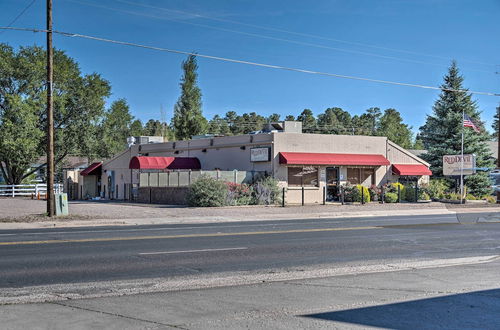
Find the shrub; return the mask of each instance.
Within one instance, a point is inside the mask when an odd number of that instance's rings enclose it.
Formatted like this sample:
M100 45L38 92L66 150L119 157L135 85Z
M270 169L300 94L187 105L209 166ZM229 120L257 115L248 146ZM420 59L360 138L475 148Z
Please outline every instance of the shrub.
M478 172L465 178L465 182L471 194L478 196L488 195L492 193L491 181L486 172Z
M487 202L492 204L496 203L496 197L489 195L485 197L485 198Z
M467 200L476 200L479 199L474 196L475 195L469 194L467 194L465 198Z
M248 205L253 202L253 198L252 194L253 192L253 188L246 184L239 184L230 182L226 182L227 188L228 186L228 191L226 203L228 205Z
M347 185L343 187L344 189L345 201L348 202L356 202L361 200L360 191L355 187L357 186Z
M413 186L405 186L405 190L404 199L405 200L409 202L416 202L417 200L415 199L416 195L415 187ZM429 200L431 199L425 187L420 187L419 185L418 190L418 200Z
M361 202L362 193L362 189L363 191L364 202L370 202L370 193L367 187L360 185L352 186L348 185L344 187L345 195L345 201L350 202Z
M222 206L227 205L227 198L229 191L228 186L223 182L215 179L206 175L201 175L195 182L191 184L188 190L187 199L188 205L192 206L203 207L211 207Z
M420 194L419 192L419 199L421 200L425 200L427 201L431 199L428 193L424 191Z
M259 205L268 205L277 204L281 203L281 190L277 180L269 176L267 176L258 180L252 187L253 189L253 198L252 203Z
M375 185L373 185L369 188L370 200L373 201L380 201L381 189Z
M448 180L444 179L432 179L425 189L427 189L427 193L430 195L431 199L443 199L446 191L450 190L450 183Z
M459 193L453 193L449 192L444 194L444 198L450 200L460 200L461 198Z
M397 193L392 192L389 192L385 193L385 202L388 203L396 203L398 198Z

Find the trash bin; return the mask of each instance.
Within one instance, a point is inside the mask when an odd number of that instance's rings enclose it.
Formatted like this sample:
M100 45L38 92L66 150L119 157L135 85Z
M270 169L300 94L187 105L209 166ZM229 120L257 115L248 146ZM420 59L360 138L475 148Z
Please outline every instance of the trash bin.
M55 195L55 202L56 206L55 210L56 212L56 216L67 215L68 215L68 200L67 193L58 193L56 194Z

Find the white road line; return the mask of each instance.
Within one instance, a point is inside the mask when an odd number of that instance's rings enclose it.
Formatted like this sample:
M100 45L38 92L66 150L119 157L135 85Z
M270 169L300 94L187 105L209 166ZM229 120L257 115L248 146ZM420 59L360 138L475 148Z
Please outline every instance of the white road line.
M149 252L139 253L139 255L149 255L170 254L186 253L205 252L223 251L240 250L244 250L249 249L246 247L239 247L235 248L230 248L210 249L189 250L172 251L154 252Z

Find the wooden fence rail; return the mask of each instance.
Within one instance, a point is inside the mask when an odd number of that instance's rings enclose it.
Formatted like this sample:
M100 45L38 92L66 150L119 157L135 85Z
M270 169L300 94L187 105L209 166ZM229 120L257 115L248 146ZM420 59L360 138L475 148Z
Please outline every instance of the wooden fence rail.
M0 185L0 196L16 197L19 196L38 196L42 194L46 194L47 190L47 184L25 184L23 185ZM54 184L54 193L61 193L63 190L63 184Z

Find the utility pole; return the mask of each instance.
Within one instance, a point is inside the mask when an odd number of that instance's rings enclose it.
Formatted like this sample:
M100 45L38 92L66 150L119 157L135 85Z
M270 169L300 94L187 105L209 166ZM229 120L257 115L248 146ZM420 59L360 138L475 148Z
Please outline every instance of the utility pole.
M53 57L52 34L52 0L46 0L47 8L47 213L49 217L53 217L55 214L54 181L54 137L53 132L54 128L53 119Z

